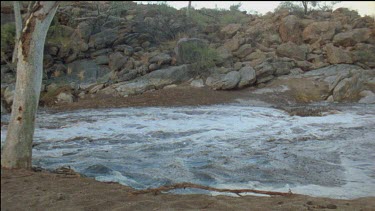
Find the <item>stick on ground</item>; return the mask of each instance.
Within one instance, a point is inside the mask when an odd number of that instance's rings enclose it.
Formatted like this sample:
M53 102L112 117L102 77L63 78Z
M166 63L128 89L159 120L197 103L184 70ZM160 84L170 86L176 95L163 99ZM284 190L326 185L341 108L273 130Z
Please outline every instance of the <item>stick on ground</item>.
M249 189L223 189L200 185L196 184L188 183L180 183L176 184L167 186L163 186L156 188L154 188L132 192L132 194L136 195L141 194L154 193L155 195L163 191L168 191L176 189L194 188L199 189L211 191L222 192L234 193L240 196L240 193L249 193L249 192L253 193L269 195L270 195L290 196L294 194L290 191L286 193L287 192L280 192L268 191Z

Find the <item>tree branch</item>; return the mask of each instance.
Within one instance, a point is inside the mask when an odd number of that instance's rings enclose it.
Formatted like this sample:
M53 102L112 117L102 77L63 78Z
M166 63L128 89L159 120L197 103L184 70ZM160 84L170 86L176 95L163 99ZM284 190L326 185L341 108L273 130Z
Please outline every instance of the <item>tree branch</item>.
M173 185L167 186L163 186L156 188L149 189L136 191L131 193L132 194L136 195L141 194L153 193L156 195L161 192L164 191L168 191L176 189L194 188L199 189L218 192L224 192L237 194L237 195L241 196L240 193L249 193L249 192L253 193L269 195L270 195L290 196L294 194L290 191L288 193L284 192L265 191L261 190L247 189L223 189L206 186L190 183L178 183Z

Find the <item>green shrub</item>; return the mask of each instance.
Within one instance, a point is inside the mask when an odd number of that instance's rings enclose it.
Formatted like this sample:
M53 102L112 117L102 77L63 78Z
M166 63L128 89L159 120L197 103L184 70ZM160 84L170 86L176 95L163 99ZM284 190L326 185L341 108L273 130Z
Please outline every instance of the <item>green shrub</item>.
M156 8L160 15L162 15L171 16L176 14L178 10L170 6L165 2L167 1L162 1L157 5L156 5L157 7Z
M216 50L209 47L202 47L202 46L195 43L185 43L183 46L184 56L188 61L192 61L198 70L205 70L211 67L215 67L215 61L219 59L219 55Z
M239 4L234 4L230 6L230 11L234 12L235 11L241 11L239 9L242 5L242 3L237 3Z
M246 23L247 19L247 15L242 13L243 12L235 11L228 11L222 15L220 19L220 24L223 25L227 25L233 23L239 23L241 24Z
M248 20L248 16L245 14L236 9L236 5L234 9L232 6L232 10L218 9L209 9L203 8L199 10L196 10L192 9L191 14L191 19L199 26L204 27L211 24L218 24L222 26L224 26L231 23L244 23Z
M110 3L110 7L108 11L110 15L116 16L118 17L126 13L130 8L130 3L125 1L111 1Z
M1 52L8 52L13 50L15 42L15 33L16 35L15 24L13 23L8 23L1 26Z

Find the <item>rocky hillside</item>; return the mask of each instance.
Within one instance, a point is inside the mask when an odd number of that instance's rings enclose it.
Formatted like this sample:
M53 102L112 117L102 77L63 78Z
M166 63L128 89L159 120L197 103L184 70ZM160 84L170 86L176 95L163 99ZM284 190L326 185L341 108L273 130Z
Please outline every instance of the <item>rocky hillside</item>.
M357 101L369 103L375 103L375 26L373 17L360 17L357 12L342 8L329 12L315 12L303 17L284 11L280 11L262 16L251 15L238 11L223 11L211 9L193 10L188 18L184 10L177 10L166 5L138 5L132 2L101 2L64 2L60 7L48 32L44 55L44 74L40 105L49 105L61 102L72 102L98 93L116 96L127 96L186 82L195 87L209 87L215 90L240 89L251 86L261 87L272 82L281 81L296 91L301 102L306 102L326 100L333 101ZM2 3L1 14L1 97L2 111L9 110L13 96L15 77L15 68L10 64L14 41L14 30L11 6Z

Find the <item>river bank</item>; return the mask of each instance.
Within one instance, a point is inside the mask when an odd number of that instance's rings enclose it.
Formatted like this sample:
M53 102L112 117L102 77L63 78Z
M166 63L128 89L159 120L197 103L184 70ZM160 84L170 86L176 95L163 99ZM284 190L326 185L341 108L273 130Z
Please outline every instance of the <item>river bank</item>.
M311 197L302 195L296 195L288 197L277 196L271 197L246 196L240 197L198 195L183 195L163 194L155 195L151 194L137 195L130 195L134 190L128 187L115 183L107 183L95 181L94 179L48 173L19 170L11 170L2 169L1 178L1 209L6 210L112 210L218 210L316 210L330 210L334 209L339 210L372 210L375 205L375 197L370 197L351 200L343 200Z

